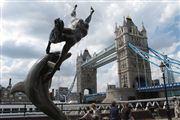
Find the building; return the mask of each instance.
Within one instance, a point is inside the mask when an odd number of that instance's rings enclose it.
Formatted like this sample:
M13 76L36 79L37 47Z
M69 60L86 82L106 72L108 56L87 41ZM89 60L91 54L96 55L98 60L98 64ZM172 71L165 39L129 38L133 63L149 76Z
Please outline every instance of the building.
M3 103L7 103L18 102L22 102L20 103L25 102L29 102L29 99L28 98L24 93L20 92L13 94L10 93L12 86L11 82L12 80L10 77L9 82L9 83L7 87L6 88L0 85L0 102Z
M60 87L56 90L55 99L56 100L58 100L62 102L68 101L66 100L67 98L66 97L68 93L68 87Z
M88 90L90 95L91 94L97 93L97 78L96 76L97 72L96 68L93 68L89 67L91 68L85 67L86 68L81 67L82 63L83 63L90 59L91 57L91 55L90 55L88 50L86 49L83 54L80 54L77 58L76 67L77 71L76 69L77 73L77 92L83 96L84 95L84 91L87 90Z
M139 56L132 51L128 46L128 43L131 43L138 47L142 49L143 51L148 52L148 45L146 29L142 23L142 30L138 30L137 26L134 23L130 17L128 17L127 16L126 21L124 17L124 20L123 25L115 28L115 36L116 36L115 40L117 51L118 72L119 78L120 88L129 88L142 87L151 85L151 74L150 63L144 60Z
M165 72L165 79L166 83L174 83L175 81L174 77L173 72L166 69ZM166 63L164 64L170 69L172 69L170 64ZM165 55L165 58L168 62L167 56L168 55Z
M128 16L129 17L124 18L123 25L121 26L117 26L116 24L115 31L115 41L117 52L118 72L119 79L119 83L121 94L121 96L126 97L123 99L127 99L132 98L136 96L135 88L140 87L149 86L152 84L151 81L151 74L150 63L146 61L132 51L128 46L129 43L131 43L143 50L143 51L148 52L148 45L146 29L142 23L142 29L140 30L138 30L138 28L134 23L132 19ZM133 96L128 96L126 95L130 94Z
M69 100L67 100L68 102L73 101L77 101L78 103L82 103L82 98L80 97L82 97L80 93L75 92L71 92L68 97L67 99Z

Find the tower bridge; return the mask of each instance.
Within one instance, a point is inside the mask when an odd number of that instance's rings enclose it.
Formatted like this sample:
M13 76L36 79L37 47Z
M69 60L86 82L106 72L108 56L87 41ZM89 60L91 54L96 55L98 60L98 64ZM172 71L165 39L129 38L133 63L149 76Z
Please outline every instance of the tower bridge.
M118 65L118 69L119 83L120 88L114 88L107 91L108 96L116 96L118 99L121 98L124 100L126 100L132 97L137 97L137 92L141 92L146 91L150 89L154 89L153 87L149 88L148 86L152 86L152 82L151 73L150 63L154 63L148 59L153 56L149 54L150 50L154 55L153 57L165 62L165 63L169 63L169 61L173 61L170 63L175 63L180 66L180 61L169 59L167 61L167 55L166 58L160 53L158 57L158 52L148 47L147 36L146 29L142 23L142 30L138 30L137 26L135 25L130 17L125 18L124 17L123 26L115 26L115 39L113 44L100 52L91 56L88 50L85 50L83 54L80 54L77 58L76 66L77 78L77 92L83 95L86 88L89 92L89 94L93 94L97 93L97 78L96 76L97 72L97 68L98 68L111 62L117 60ZM170 84L174 82L174 78L172 78L168 83ZM153 64L157 66L157 62Z
M85 89L89 90L89 94L92 94L97 93L97 78L96 76L97 72L97 68L98 68L104 65L113 61L117 60L118 66L119 85L120 87L120 95L125 97L122 99L128 99L128 97L136 96L136 89L135 91L136 86L149 86L151 83L151 76L150 63L144 60L134 53L128 46L129 42L133 43L137 46L141 47L144 51L148 52L147 46L148 47L146 31L144 26L142 24L142 30L139 31L136 25L135 25L130 17L127 17L124 21L122 26L116 26L115 31L115 39L113 45L105 49L101 52L93 56L90 55L88 50L85 50L84 53L78 56L76 65L77 65L76 70L78 74L77 75L77 92L83 94ZM114 90L119 93L118 90Z
M107 64L113 61L117 60L117 54L115 46L115 44L112 45L106 48L102 51L98 53L93 55L93 57L92 57L83 63L82 63L81 67L88 67L97 68Z

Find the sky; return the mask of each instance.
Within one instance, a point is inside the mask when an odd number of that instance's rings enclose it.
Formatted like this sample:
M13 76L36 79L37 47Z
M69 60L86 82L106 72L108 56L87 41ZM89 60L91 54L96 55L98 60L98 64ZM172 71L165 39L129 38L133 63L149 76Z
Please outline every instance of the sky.
M56 73L52 81L52 88L56 89L61 86L69 87L71 84L75 75L76 67L76 57L86 49L89 49L90 54L97 53L114 43L115 36L114 31L116 22L118 26L121 26L123 21L123 17L130 16L140 31L142 28L142 21L147 31L148 43L150 47L175 59L180 61L180 1L172 0L151 0L143 1L137 0L105 1L102 0L98 1L65 1L45 0L41 1L35 0L28 1L22 0L15 1L2 0L0 4L1 10L1 31L0 36L1 40L0 46L1 50L0 69L1 75L0 84L7 87L9 78L12 78L12 85L20 81L24 80L29 70L36 61L40 59L46 54L45 51L48 41L50 33L53 28L54 19L61 18L64 22L66 27L70 27L70 23L71 19L70 14L75 4L78 4L77 13L77 17L85 19L89 14L91 5L95 10L90 25L88 35L70 50L72 56L62 64L61 71ZM98 92L102 92L106 91L107 84L118 84L117 62L115 61L98 69L97 76ZM159 68L152 66L152 75L153 79L160 79L161 75ZM64 43L51 45L52 51L61 50ZM176 81L180 81L179 75L176 75ZM76 91L76 84L73 90Z

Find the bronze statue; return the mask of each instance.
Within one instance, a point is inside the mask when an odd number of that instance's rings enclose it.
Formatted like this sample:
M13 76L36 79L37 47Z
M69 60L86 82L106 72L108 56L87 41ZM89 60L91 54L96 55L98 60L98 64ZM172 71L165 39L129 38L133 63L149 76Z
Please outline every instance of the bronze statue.
M12 94L16 92L21 92L25 93L30 100L38 109L46 114L55 120L67 120L67 118L59 108L51 101L49 93L49 88L51 84L52 79L46 80L45 80L43 76L53 69L54 64L52 63L56 62L60 55L58 54L61 54L57 52L46 55L43 59L42 59L34 64L30 70L25 80L16 84L12 87L11 92ZM68 58L67 56L66 60ZM64 58L63 62L65 60Z
M46 51L47 55L42 59L34 64L28 74L25 80L14 85L11 90L11 93L20 92L24 92L28 97L33 104L39 109L50 117L54 119L55 120L67 120L67 118L63 113L62 111L58 109L56 105L51 101L49 94L49 89L51 85L52 78L57 69L60 67L63 62L71 56L71 53L68 53L71 47L81 40L81 39L87 35L89 26L89 23L91 20L92 15L94 11L92 7L91 6L91 11L89 16L87 17L85 21L81 19L77 19L76 16L76 11L77 5L75 5L74 9L71 15L73 18L74 16L73 24L74 22L73 27L72 29L68 28L64 28L64 24L62 20L59 19L59 18L54 21L55 25L55 26L50 35L50 37L48 45ZM51 52L50 54L50 49L51 43L58 43L62 42L64 41L66 42L63 48L61 53L59 52Z
M62 54L61 55L57 61L55 66L53 70L49 73L47 74L46 78L52 78L52 77L58 68L59 70L60 65L62 64L61 60L66 56L71 47L72 47L77 43L84 37L87 35L90 21L91 21L92 14L94 13L94 9L91 7L90 15L85 19L86 20L76 18L76 11L77 5L75 5L73 10L71 14L72 18L73 16L72 25L72 29L70 28L64 28L64 24L62 20L61 21L59 17L57 20L56 18L54 22L55 26L50 35L50 36L47 48L46 49L46 53L48 54L50 53L50 49L51 43L55 43L53 44L59 43L65 41L65 44L62 50Z

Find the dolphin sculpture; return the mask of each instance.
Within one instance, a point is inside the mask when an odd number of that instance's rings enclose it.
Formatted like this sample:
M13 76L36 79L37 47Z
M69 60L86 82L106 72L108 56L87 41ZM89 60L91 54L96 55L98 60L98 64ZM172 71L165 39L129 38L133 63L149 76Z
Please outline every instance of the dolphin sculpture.
M51 101L49 93L49 88L51 84L52 78L47 80L44 76L50 72L53 68L55 65L55 63L58 59L60 55L60 52L56 52L48 54L34 64L30 70L25 80L16 84L12 87L11 92L12 94L16 92L22 92L26 94L30 100L39 110L43 112L50 117L55 120L67 120L67 118L65 114ZM71 56L70 52L62 61L63 63L63 61Z

